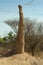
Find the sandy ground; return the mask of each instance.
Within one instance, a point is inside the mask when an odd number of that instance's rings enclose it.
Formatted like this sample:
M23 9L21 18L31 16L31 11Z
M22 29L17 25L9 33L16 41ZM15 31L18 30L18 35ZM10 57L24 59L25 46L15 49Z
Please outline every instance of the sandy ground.
M22 54L19 54L8 57L6 57L0 58L0 65L43 65L43 59L41 59L38 57L34 58L36 57L33 57L30 55L26 53Z

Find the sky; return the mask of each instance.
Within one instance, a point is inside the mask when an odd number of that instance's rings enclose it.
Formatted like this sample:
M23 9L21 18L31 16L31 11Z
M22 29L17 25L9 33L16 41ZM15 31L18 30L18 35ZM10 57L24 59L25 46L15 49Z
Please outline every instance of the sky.
M8 36L7 35L11 30L12 32L14 31L10 28L12 27L10 27L6 24L4 22L0 22L0 37Z
M4 30L2 30L4 25L2 24L1 23L5 21L6 20L12 19L10 20L12 20L19 17L18 5L20 4L24 7L23 8L24 17L28 17L32 19L36 19L40 21L43 21L43 0L35 0L31 3L33 4L28 5L24 5L31 1L32 0L0 0L0 25L1 29L0 27L2 33L3 31L3 33L7 32L7 29L8 30L10 30L6 28L7 24L5 27L6 30ZM1 25L2 25L2 26L1 27Z

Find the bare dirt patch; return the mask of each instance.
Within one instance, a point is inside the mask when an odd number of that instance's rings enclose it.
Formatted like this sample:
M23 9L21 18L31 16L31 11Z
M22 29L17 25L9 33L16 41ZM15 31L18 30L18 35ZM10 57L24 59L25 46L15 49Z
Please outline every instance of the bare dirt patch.
M26 53L22 53L24 54L18 54L8 57L6 57L0 58L0 65L43 65L43 59L41 59L38 57L33 57L30 55Z

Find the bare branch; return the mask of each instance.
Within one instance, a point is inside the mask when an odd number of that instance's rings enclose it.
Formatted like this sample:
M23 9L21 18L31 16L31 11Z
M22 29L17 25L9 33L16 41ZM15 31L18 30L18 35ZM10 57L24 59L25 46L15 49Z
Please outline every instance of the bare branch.
M33 0L29 2L24 5L29 5L33 3L34 0Z

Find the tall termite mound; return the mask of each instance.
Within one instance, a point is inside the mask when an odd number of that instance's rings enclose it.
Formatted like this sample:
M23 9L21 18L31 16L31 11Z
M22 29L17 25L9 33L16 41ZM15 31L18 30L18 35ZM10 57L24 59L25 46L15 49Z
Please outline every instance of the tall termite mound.
M12 50L8 51L7 52L2 54L1 57L4 57L2 56L7 57L15 53L24 53L24 47L25 43L24 38L24 19L22 10L22 6L20 5L18 6L19 10L19 19L20 17L19 21L18 32L15 42L15 45L12 44L13 46Z
M16 49L17 53L23 53L24 51L24 43L25 45L24 36L24 19L22 10L22 6L20 5L18 5L19 11L19 20L18 33L16 39Z

